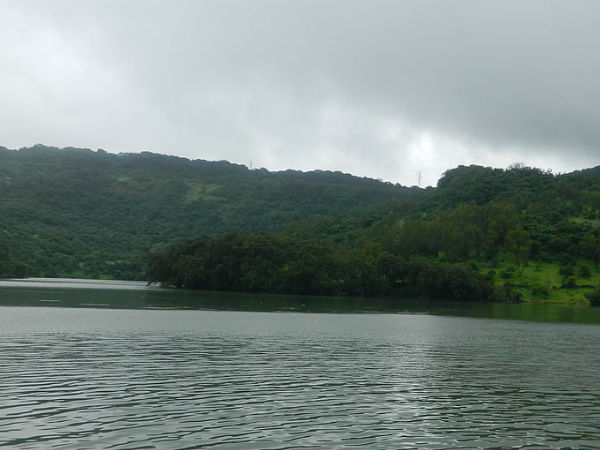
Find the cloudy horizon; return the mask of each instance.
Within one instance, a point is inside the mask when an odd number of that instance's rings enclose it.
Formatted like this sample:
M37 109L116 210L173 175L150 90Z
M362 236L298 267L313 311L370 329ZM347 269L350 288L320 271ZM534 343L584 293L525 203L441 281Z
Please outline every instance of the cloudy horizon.
M10 148L30 147L37 143L59 147L102 148L112 153L148 151L196 159L223 160L275 170L335 170L407 185L417 185L417 174L421 172L423 185L434 185L444 171L465 163L505 168L515 161L560 173L600 165L600 103L596 100L600 91L600 34L595 23L600 11L600 3L589 1L428 1L254 0L176 1L0 0L0 92L4 101L0 145Z

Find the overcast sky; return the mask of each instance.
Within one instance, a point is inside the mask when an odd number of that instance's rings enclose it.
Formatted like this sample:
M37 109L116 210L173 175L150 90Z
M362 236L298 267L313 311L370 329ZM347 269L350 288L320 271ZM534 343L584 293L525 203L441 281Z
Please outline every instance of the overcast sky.
M417 173L422 173L422 185L434 184L445 170L464 163L505 167L516 161L561 173L600 164L600 1L590 0L489 1L220 0L137 1L121 0L0 0L0 145L14 149L40 144L104 149L113 153L149 151L208 160L225 160L269 169L336 170L408 185L417 184Z

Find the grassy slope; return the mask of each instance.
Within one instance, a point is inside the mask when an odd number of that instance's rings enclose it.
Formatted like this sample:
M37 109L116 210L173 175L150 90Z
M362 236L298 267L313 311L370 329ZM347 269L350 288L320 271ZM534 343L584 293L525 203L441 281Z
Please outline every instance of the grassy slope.
M592 291L594 286L600 285L600 271L591 261L579 260L576 266L572 277L575 281L575 287L565 287L565 277L560 274L560 264L554 263L531 261L521 270L509 263L501 263L497 266L487 266L482 268L482 273L487 274L492 270L494 281L498 285L509 283L521 294L523 301L534 303L545 303L569 305L590 305L584 294ZM588 267L591 273L591 277L582 277L578 272L578 268L584 265Z

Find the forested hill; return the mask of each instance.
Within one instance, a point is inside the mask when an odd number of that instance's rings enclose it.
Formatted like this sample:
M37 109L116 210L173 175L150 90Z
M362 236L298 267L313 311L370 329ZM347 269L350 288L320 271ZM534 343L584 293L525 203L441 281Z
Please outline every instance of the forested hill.
M472 203L480 205L496 201L512 202L521 209L555 209L569 205L568 210L562 211L571 214L580 214L589 215L600 209L600 166L566 174L555 175L548 171L513 163L507 170L474 165L458 167L447 171L439 181L436 191L426 202L430 207L440 209L449 209L465 203Z
M0 277L17 276L60 276L134 278L142 275L141 257L147 252L160 250L172 242L195 237L217 235L230 232L278 231L291 222L321 217L367 216L385 211L392 203L420 201L426 190L399 186L337 172L317 171L304 173L297 171L271 172L264 169L254 170L224 161L210 162L149 153L116 155L105 152L71 148L60 149L38 145L18 150L0 149Z
M74 148L59 149L40 145L16 151L0 148L0 277L27 276L155 279L174 286L264 292L348 295L418 295L459 299L552 301L583 304L591 294L600 302L600 248L600 166L564 175L516 164L506 169L464 165L447 171L434 189L409 188L336 172L316 171L312 172L252 170L230 162L210 162L148 153L119 155Z
M536 301L576 304L600 304L600 167L559 175L547 171L516 164L505 170L478 166L461 167L446 171L435 189L429 189L410 199L395 202L381 213L302 221L291 224L280 234L239 234L208 238L199 238L171 246L167 251L150 255L147 277L173 286L204 289L329 295L426 297L457 300Z

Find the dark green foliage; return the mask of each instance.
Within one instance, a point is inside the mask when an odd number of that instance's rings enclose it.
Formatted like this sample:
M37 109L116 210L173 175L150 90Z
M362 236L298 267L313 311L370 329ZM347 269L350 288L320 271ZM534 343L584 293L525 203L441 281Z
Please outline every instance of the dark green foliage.
M559 270L559 274L566 278L571 277L573 274L574 276L575 271L573 267L569 265L570 266L562 266Z
M477 166L461 167L447 171L435 189L408 188L335 172L268 172L226 162L196 161L148 153L112 155L101 151L36 147L14 151L0 148L0 276L51 276L144 278L145 267L150 277L178 287L259 292L368 296L424 296L433 298L518 301L520 292L532 292L536 298L549 298L561 283L567 289L584 289L596 279L590 268L600 263L600 167L561 175L516 164L505 170ZM562 282L553 283L551 288L521 284L531 262L561 265Z
M420 294L426 294L433 299L449 299L463 301L489 301L495 299L495 294L493 285L487 278L463 264L452 264L428 260L417 256L406 260L402 281L403 287L416 288Z
M537 285L538 286L533 286L531 289L532 295L536 298L544 299L548 299L550 295L550 291L548 287L547 286L543 286Z
M593 261L595 266L598 266L598 262L600 261L600 236L595 229L593 233L587 232L579 242L577 248L577 253Z
M579 267L577 272L578 276L585 279L589 279L592 275L590 267L586 265L582 265L584 266Z
M458 168L446 171L438 183L438 189L432 197L432 203L438 204L446 208L451 208L463 203L473 203L481 205L494 201L516 201L519 207L528 204L528 200L538 199L540 194L551 188L554 178L551 173L538 169L515 164L505 170L473 165L469 166L459 166Z
M243 234L238 233L211 238L205 238L171 246L165 254L149 254L147 277L152 281L161 281L171 286L195 289L302 294L318 294L327 295L335 293L336 289L337 268L328 248L318 245L302 243L276 235L263 233Z
M205 238L173 245L165 253L149 255L147 276L150 281L161 281L170 286L197 289L297 294L366 296L405 295L416 295L439 299L450 299L462 301L486 301L499 299L501 295L494 288L490 280L465 265L445 263L416 256L407 260L399 256L379 250L368 245L360 250L343 251L335 246L302 242L279 235L260 233L248 234L232 234L211 238Z
M511 283L505 283L500 285L495 288L495 292L494 301L513 303L518 303L522 301L522 296L515 288Z
M366 295L421 296L461 300L487 300L520 301L520 277L530 260L561 262L564 289L574 289L578 287L573 271L578 258L600 259L600 251L597 222L600 213L585 202L596 197L589 192L581 196L578 178L574 176L556 176L541 170L516 165L506 170L482 168L477 166L461 167L447 172L435 190L426 190L423 196L396 202L386 210L369 214L328 217L292 223L287 226L282 236L292 239L298 245L320 245L327 249L331 266L320 268L330 282L312 292L362 296ZM492 265L501 260L498 285L494 286L496 271L489 271L486 277L479 273L480 268ZM544 299L552 295L546 286L533 286L530 291L537 298ZM253 289L253 282L235 288ZM289 285L280 292L293 292ZM305 277L298 285L311 283ZM263 284L261 290L274 291ZM584 211L586 219L578 219ZM589 276L584 269L580 276Z
M591 292L587 294L586 295L586 296L589 301L591 306L600 306L600 286L598 286Z
M516 272L514 268L515 267L510 266L505 269L501 271L500 275L502 279L508 280L514 277Z
M574 277L567 277L565 279L562 287L568 289L572 289L577 287L577 285L576 281Z
M202 235L216 235L233 232L278 231L290 222L324 216L333 217L377 213L386 209L391 202L420 197L422 191L335 172L268 172L226 162L191 161L186 159L149 153L116 155L82 149L60 149L38 145L17 151L0 149L0 276L58 276L136 278L142 277L141 257L148 252L164 249L169 243Z

